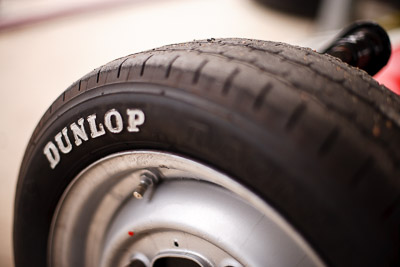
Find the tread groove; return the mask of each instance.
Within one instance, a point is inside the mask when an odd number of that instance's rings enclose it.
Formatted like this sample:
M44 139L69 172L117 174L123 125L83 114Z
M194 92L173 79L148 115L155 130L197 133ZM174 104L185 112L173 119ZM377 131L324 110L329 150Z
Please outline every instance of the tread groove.
M66 91L64 91L62 96L62 100L64 103L65 99L65 95Z
M79 80L78 91L82 90L81 89L81 81L83 80Z
M173 63L181 56L178 55L174 57L171 61L172 62L169 62L168 66L166 71L165 78L169 78L170 73L172 68Z
M97 74L96 83L99 83L99 79L101 70L100 68Z
M259 110L263 104L266 96L271 90L273 86L272 85L271 83L267 83L260 91L258 95L256 97L254 102L253 103L253 110Z
M232 72L227 78L223 86L222 93L224 95L228 94L229 91L232 85L232 83L235 77L241 71L237 68L235 68Z
M329 153L337 139L338 139L340 131L339 130L336 126L329 134L326 138L321 145L318 150L318 155L321 157Z
M201 73L201 72L205 65L210 61L207 60L203 60L205 61L202 61L196 70L193 77L192 84L196 84L199 80Z
M298 122L302 116L305 112L307 107L305 103L300 103L293 111L286 123L285 127L286 131L289 131L294 128L294 127Z
M118 79L120 76L120 72L121 74L122 65L130 58L128 57L122 61L118 68L117 77Z
M147 62L153 55L153 54L149 56L149 58L148 56L146 60L143 61L145 62L143 62L141 67L140 76L143 76L144 74L145 67Z

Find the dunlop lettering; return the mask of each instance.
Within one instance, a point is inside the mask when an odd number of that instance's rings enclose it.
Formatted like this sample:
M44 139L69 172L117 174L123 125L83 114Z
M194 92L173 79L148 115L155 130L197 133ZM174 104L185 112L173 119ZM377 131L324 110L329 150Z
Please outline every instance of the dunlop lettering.
M111 109L104 114L103 122L97 122L97 114L92 114L86 117L86 121L89 129L85 128L85 118L79 118L76 122L72 122L69 127L65 127L55 135L54 140L56 142L50 141L44 147L43 152L49 163L52 170L58 165L61 160L60 150L62 154L69 154L74 148L69 136L70 131L72 134L75 146L78 147L91 139L98 138L105 135L108 132L114 134L118 134L122 132L125 126L128 132L135 133L139 132L140 130L139 126L143 125L145 121L145 115L143 111L139 109L126 109L127 123L125 123L123 117L119 111L115 109Z

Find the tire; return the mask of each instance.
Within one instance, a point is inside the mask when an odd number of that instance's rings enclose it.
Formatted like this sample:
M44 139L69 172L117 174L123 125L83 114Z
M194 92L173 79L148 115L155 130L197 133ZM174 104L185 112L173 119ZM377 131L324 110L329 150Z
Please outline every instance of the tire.
M310 50L281 43L242 39L211 39L167 46L118 59L92 71L67 89L48 109L36 128L28 145L21 167L16 193L14 223L14 249L16 266L45 266L49 261L48 248L52 246L52 221L74 180L96 163L119 153L133 153L144 151L170 153L179 157L192 160L225 175L245 189L247 194L260 198L286 222L327 266L399 266L400 184L400 99L361 70L353 68L330 56L318 54ZM57 134L63 141L64 153L56 141ZM76 129L81 127L88 133L86 137ZM65 140L67 135L71 143L69 147ZM289 266L278 262L275 266Z

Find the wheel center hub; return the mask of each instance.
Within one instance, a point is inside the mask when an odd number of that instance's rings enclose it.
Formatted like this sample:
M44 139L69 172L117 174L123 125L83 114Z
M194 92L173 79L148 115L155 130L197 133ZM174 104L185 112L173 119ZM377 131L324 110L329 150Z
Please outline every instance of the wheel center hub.
M54 218L49 243L50 266L56 267L65 266L83 267L134 266L158 267L163 266L194 266L199 267L224 266L297 266L324 266L301 238L273 209L251 192L230 178L208 167L187 159L166 153L143 151L116 154L98 161L79 174L63 195ZM143 172L149 172L157 176L156 183L143 180ZM145 186L146 190L138 189L138 185Z

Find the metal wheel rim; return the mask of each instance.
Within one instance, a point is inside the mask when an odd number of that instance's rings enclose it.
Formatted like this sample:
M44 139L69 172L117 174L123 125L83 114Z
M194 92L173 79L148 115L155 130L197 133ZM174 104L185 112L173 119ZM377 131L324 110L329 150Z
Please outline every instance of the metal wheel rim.
M317 255L300 235L271 207L252 192L229 177L205 165L183 157L169 153L157 151L131 151L111 155L96 162L84 170L76 177L63 194L53 218L49 241L48 266L58 267L65 266L154 266L163 259L183 258L202 267L217 266L325 266ZM150 179L155 184L149 186L140 200L131 195L143 182L143 178ZM138 262L143 265L134 265Z

